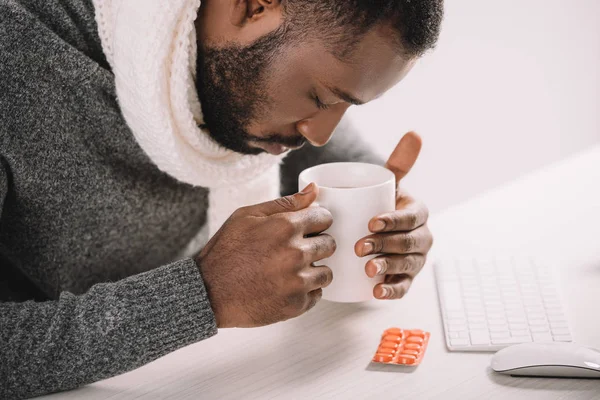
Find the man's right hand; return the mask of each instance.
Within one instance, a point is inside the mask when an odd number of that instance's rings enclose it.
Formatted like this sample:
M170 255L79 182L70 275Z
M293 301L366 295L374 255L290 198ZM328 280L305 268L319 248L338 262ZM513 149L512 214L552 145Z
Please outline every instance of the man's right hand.
M209 242L196 259L202 274L218 327L253 327L266 325L298 316L314 306L322 294L322 289L332 282L332 271L326 266L314 267L312 263L331 256L336 248L335 241L331 236L321 233L332 225L332 215L323 207L309 207L317 197L318 187L312 183L300 193L236 210Z

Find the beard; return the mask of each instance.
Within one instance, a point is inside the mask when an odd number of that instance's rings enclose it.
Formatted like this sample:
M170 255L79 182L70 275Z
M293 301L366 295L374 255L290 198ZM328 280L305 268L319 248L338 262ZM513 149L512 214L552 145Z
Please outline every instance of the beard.
M275 103L268 94L267 71L272 67L284 46L285 30L278 29L258 39L247 46L227 45L223 47L213 48L198 43L197 74L196 88L200 99L204 120L203 128L207 129L211 137L222 146L241 154L259 154L265 150L250 146L252 142L276 143L288 147L300 147L307 141L301 136L287 137L273 132L258 138L247 131L251 123L267 116L269 108Z

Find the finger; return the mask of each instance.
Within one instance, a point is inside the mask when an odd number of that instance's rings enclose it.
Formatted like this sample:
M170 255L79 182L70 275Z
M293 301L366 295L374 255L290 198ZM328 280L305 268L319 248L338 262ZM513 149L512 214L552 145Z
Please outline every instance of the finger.
M305 255L305 261L308 263L312 263L329 257L333 255L336 249L336 243L333 237L327 234L318 234L320 235L305 238L303 239L304 243L302 247Z
M305 290L309 292L319 289L324 288L330 285L333 279L332 271L329 267L325 266L308 266L301 271L300 274L304 282L304 286Z
M301 191L295 194L279 198L274 200L243 208L243 210L248 211L251 215L262 216L267 216L280 213L298 211L307 208L313 203L319 192L317 184L311 183Z
M326 209L322 207L309 207L302 210L290 214L289 217L293 224L298 227L298 228L303 235L311 235L318 234L328 229L333 224L333 218L330 212Z
M316 289L318 290L314 290L309 293L308 294L308 301L304 311L305 312L313 308L318 302L322 297L322 289Z
M406 294L410 287L412 283L412 279L406 275L389 275L384 282L376 285L373 290L373 294L375 298L380 299L398 299L402 298Z
M409 232L380 233L371 235L359 240L355 245L355 252L357 256L362 257L372 254L382 253L399 254L404 254L417 253L426 254L432 246L433 240L431 233L426 225Z
M428 209L422 202L414 202L401 209L391 212L380 214L369 221L369 230L372 232L386 232L407 231L411 231L423 225L427 222L429 215Z
M385 166L387 168L393 172L396 178L396 182L398 182L406 176L415 163L419 155L422 145L422 140L419 135L414 132L407 132L402 138L390 156Z
M366 263L365 268L366 273L370 277L385 275L389 275L404 274L412 278L413 278L420 272L424 265L426 260L425 256L421 254L411 254L407 255L386 255L377 257L370 260Z
M398 188L397 193L396 204L396 208L397 210L405 208L411 204L415 202L415 200L408 192L401 188Z

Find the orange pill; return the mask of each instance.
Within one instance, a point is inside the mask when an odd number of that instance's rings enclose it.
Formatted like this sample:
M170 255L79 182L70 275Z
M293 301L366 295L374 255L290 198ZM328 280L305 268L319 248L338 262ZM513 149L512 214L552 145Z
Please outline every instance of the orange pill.
M413 343L422 344L424 340L423 339L423 338L416 336L411 336L406 339L407 344L408 343Z
M383 337L382 341L392 341L398 343L402 341L402 337L395 335L387 334Z
M394 341L385 341L381 343L379 347L380 349L383 348L392 349L394 350L398 348L399 347L399 343Z
M415 330L411 330L407 333L411 336L416 336L423 337L425 336L425 332L419 329L413 329Z
M415 363L417 359L413 358L405 357L399 357L397 361L398 364L403 364L410 365Z
M407 349L415 350L419 350L421 349L421 345L414 343L407 343L404 347Z
M382 362L384 363L391 362L393 358L393 355L389 354L384 354L378 353L374 356L373 361L378 362Z
M401 356L406 355L415 355L413 356L418 357L419 353L420 352L416 350L412 350L406 349L401 352Z
M386 334L392 334L400 336L404 335L403 334L403 330L399 328L390 328L384 332L384 336Z

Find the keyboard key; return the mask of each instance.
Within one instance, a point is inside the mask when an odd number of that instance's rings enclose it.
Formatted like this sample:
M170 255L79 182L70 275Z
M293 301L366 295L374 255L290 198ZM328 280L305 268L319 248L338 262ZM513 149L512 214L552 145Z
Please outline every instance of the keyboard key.
M556 335L558 336L553 336L554 341L561 342L568 342L572 341L572 339L570 335Z
M551 334L549 333L532 333L532 337L534 342L546 343L553 342L553 338Z
M509 328L511 331L516 330L524 330L528 328L527 324L523 323L510 323L510 319L509 321Z
M450 344L453 346L467 346L471 344L467 338L456 338L458 339L451 338L450 340Z
M482 331L474 330L470 332L470 336L471 342L474 345L486 345L490 343L490 337L488 332L486 331Z
M512 338L514 337L510 337L506 338L498 338L496 339L492 338L492 344L499 345L506 345L522 343L531 341L531 337L522 338L518 337Z
M559 321L555 322L550 322L550 326L552 329L563 328L568 328L568 325L566 321Z
M549 332L550 330L548 326L545 326L541 325L539 326L530 326L530 329L532 333L540 333Z
M469 326L469 330L473 331L474 330L480 330L485 329L489 326L487 324L483 323L469 323L468 328Z
M531 326L547 326L549 325L549 321L545 319L531 319L528 321L528 325Z
M519 336L512 336L512 338L520 343L528 343L532 342L532 338L528 333L527 335Z
M527 319L524 317L514 317L508 316L508 318L507 319L509 324L521 324L526 325L527 323Z
M499 339L511 337L509 331L494 332L490 330L490 335L492 339Z
M556 329L552 329L552 335L555 336L566 335L570 335L570 333L569 329L562 328L558 328Z
M548 315L547 317L548 321L553 322L566 322L566 318L562 314L560 315Z
M467 330L467 326L466 325L458 324L448 324L448 328L450 332L456 332L465 331Z
M486 321L486 319L484 315L477 315L475 316L468 316L468 320L469 324L472 323L485 323Z
M529 336L530 332L528 329L523 329L525 330L511 330L511 335L512 337L525 336Z

